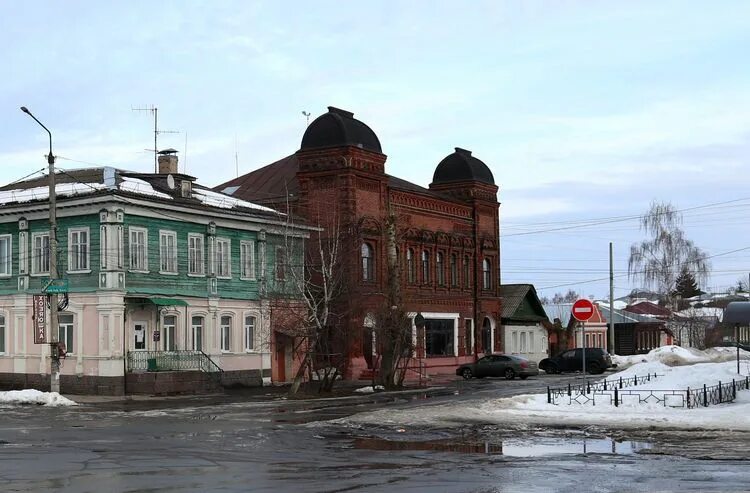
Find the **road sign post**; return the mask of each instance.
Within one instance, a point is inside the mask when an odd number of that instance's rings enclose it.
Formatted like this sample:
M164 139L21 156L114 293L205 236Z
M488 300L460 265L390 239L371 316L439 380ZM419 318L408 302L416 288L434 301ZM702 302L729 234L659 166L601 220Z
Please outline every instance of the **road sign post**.
M581 323L582 347L582 364L583 386L583 392L586 392L586 355L585 322L589 320L593 315L595 309L593 303L587 299L578 299L573 305L571 311L572 316Z

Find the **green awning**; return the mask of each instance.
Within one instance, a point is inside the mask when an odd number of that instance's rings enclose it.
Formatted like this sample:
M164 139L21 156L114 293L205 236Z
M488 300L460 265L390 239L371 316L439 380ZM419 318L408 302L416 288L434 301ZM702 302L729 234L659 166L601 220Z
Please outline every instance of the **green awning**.
M190 306L185 300L175 298L155 297L126 297L130 303L139 304L150 304L158 306Z

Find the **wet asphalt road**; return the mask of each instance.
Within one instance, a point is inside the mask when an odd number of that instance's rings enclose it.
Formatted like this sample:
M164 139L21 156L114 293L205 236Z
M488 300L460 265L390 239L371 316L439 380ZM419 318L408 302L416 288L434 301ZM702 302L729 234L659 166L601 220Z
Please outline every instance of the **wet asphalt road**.
M315 492L353 491L474 492L617 491L750 491L750 462L742 452L750 442L747 436L645 432L628 437L607 430L517 429L476 424L452 429L395 430L386 426L353 426L328 420L388 407L406 407L418 414L424 407L451 401L467 401L542 391L550 381L559 386L574 377L546 376L525 381L484 380L448 383L443 394L426 399L419 395L375 396L376 402L365 402L362 398L307 401L287 401L278 395L159 401L141 403L82 405L74 408L0 407L0 483L2 491L140 492L205 491ZM725 455L711 453L720 447Z

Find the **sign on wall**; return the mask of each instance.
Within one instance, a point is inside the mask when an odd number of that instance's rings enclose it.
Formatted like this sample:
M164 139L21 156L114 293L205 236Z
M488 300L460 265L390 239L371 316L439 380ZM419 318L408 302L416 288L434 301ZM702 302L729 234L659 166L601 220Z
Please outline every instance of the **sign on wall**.
M46 303L47 295L33 295L33 312L32 317L33 321L34 339L34 344L43 344L47 343L46 330Z

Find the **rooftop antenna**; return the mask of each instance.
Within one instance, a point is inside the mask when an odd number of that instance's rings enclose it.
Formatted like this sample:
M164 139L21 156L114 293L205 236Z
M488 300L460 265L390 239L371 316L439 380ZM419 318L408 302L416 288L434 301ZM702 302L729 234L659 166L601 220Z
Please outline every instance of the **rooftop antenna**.
M171 133L175 134L180 132L177 131L161 130L158 129L158 108L153 105L149 105L148 107L143 107L135 108L131 106L131 111L149 111L153 114L154 120L154 146L153 150L149 149L145 149L148 151L153 151L154 155L154 173L158 173L158 147L157 143L158 139L158 135L162 133Z
M311 113L304 110L301 112L306 118L306 123L308 127L309 125L309 121L311 114Z

